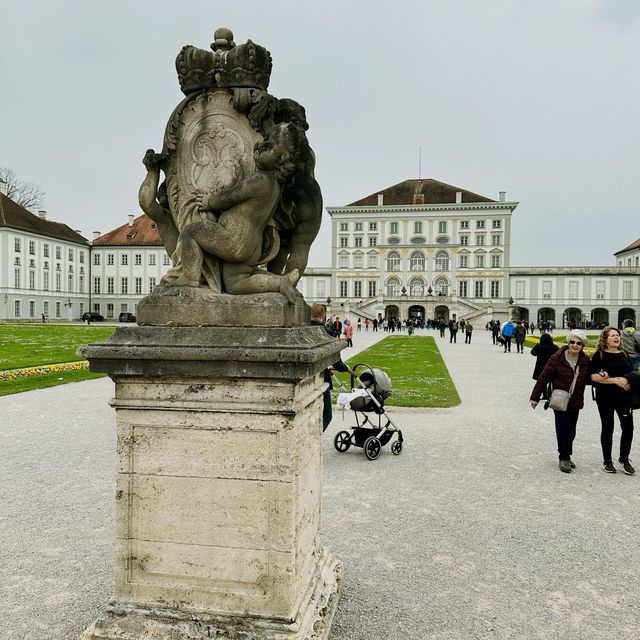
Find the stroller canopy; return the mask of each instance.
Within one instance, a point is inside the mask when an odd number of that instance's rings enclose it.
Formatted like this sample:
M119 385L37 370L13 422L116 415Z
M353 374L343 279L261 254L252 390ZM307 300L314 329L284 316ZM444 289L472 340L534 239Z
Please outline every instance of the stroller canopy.
M390 396L392 392L392 382L388 375L382 370L375 368L371 368L360 374L360 379L364 385L372 391L376 395L384 400Z

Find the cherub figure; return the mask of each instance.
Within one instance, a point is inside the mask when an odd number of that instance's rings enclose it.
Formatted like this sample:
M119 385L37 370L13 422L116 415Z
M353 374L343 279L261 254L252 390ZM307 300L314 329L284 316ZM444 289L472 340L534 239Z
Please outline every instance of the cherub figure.
M178 238L178 231L170 211L166 191L166 186L164 182L159 187L160 177L160 172L167 160L166 155L157 153L152 149L148 149L142 161L147 170L147 175L139 188L139 204L141 208L155 223L162 241L169 255L174 253Z
M306 148L299 129L293 124L283 123L274 127L268 136L255 146L254 155L256 170L252 175L220 193L204 193L199 198L200 210L211 212L210 219L188 224L180 231L179 248L182 264L182 275L173 282L174 286L199 287L201 270L205 255L210 254L222 259L222 281L226 292L234 294L281 292L292 305L301 294L293 287L299 278L299 271L295 269L285 275L279 275L257 268L263 257L263 242L266 227L271 220L280 200L282 186L293 173L301 171L305 162L304 152Z

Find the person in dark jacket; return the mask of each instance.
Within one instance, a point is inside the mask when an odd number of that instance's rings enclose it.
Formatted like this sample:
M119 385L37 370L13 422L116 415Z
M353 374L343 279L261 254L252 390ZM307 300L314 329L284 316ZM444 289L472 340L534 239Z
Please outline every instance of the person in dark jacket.
M554 414L559 458L559 470L565 473L571 473L575 466L571 458L579 412L584 406L584 389L589 380L589 360L583 350L587 342L587 336L581 331L572 329L567 336L567 346L563 347L550 357L545 367L539 375L530 397L530 403L533 410L537 407L544 388L550 382L554 388L569 392L574 385L566 411L554 410Z
M612 440L614 428L614 414L618 415L621 431L619 462L626 474L633 475L635 471L629 460L634 428L633 417L630 406L631 398L629 380L625 377L632 372L631 361L621 345L621 332L615 327L607 326L602 330L597 349L592 358L590 370L591 380L596 392L596 401L601 421L601 444L603 455L603 470L608 473L617 473L612 461Z
M327 429L332 419L332 412L331 391L333 387L332 382L332 375L334 370L342 372L350 372L353 376L355 373L340 359L324 371L324 382L329 383L323 394L323 412L322 416L323 432ZM336 337L325 327L326 317L325 310L322 304L315 303L311 307L311 325L323 326L332 337ZM334 323L331 327L335 327Z
M532 377L534 380L538 380L540 374L546 365L551 356L558 351L558 347L553 341L550 334L545 333L540 336L539 343L534 346L531 350L531 355L536 357L536 362ZM547 386L544 387L542 394L542 399L548 399Z

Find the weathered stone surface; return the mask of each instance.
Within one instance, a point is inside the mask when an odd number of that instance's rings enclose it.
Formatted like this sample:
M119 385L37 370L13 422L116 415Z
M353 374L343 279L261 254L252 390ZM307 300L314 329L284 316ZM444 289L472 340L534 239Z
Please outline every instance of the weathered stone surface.
M269 293L246 295L233 295L213 292L206 288L180 287L156 287L151 294L141 300L136 310L138 325L163 326L218 326L289 327L309 324L310 312L308 306L301 297L297 299L295 304L290 304L281 294Z
M117 448L115 588L110 608L82 635L82 640L156 640L180 638L291 639L326 638L341 588L341 567L319 542L322 490L321 422L324 367L336 360L342 342L329 337L321 326L286 328L172 327L120 327L108 341L83 348L94 370L108 371L116 383Z
M254 378L254 385L270 385L269 380L302 380L311 376L337 360L339 352L345 346L344 342L330 337L321 326L303 326L287 328L259 327L152 327L120 326L107 341L80 347L78 354L89 359L91 371L108 373L113 376L167 376L209 378L207 382L199 380L181 384L180 395L182 399L197 396L208 390L214 393L213 402L222 392L232 395L241 403L249 401L247 397L240 397L234 387L210 390L218 384L216 378ZM252 391L243 388L242 393L252 395Z

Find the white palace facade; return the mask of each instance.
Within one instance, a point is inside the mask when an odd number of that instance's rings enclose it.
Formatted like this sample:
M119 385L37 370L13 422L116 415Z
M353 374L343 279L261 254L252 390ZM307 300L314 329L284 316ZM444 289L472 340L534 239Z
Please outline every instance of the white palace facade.
M324 302L330 314L353 318L407 317L469 319L481 324L492 318L518 317L529 321L552 320L559 328L570 323L620 324L626 317L636 320L640 311L640 239L615 253L614 265L599 267L511 267L511 224L518 202L508 200L502 191L496 200L431 179L405 181L342 207L328 207L332 225L331 266L307 269L298 286L308 302ZM40 321L43 314L51 321L79 320L85 311L95 311L109 320L116 320L121 312L136 313L137 303L159 283L171 264L154 224L146 215L130 216L124 224L104 234L95 231L91 242L65 225L48 220L44 212L34 215L8 198L0 186L0 321Z

